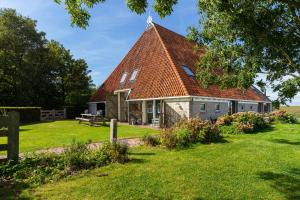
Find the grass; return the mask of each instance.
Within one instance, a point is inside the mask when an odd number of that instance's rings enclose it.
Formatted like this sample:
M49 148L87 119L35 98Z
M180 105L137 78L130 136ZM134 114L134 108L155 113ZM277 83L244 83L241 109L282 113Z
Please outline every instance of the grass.
M299 118L300 118L300 106L287 106L289 107L285 106L280 107L281 110L286 110L287 112L292 114Z
M85 171L75 176L56 182L44 185L34 189L27 189L22 192L23 197L46 199L300 199L300 124L278 124L271 129L257 134L229 135L225 137L226 142L207 145L198 144L184 150L170 151L158 148L141 147L133 148L130 155L132 161L126 164L114 164L106 167Z
M92 140L92 142L96 142L110 139L109 138L109 126L93 127L88 126L80 124L76 121L72 120L65 120L63 121L59 121L40 123L28 125L24 125L20 127L20 152L29 152L37 150L44 149L52 147L57 147L71 144L72 140L87 142L88 140ZM118 138L131 137L141 137L146 134L155 134L159 131L153 129L136 127L131 126L127 125L118 125ZM7 138L0 138L0 144L3 144L7 142ZM0 152L3 156L6 152Z

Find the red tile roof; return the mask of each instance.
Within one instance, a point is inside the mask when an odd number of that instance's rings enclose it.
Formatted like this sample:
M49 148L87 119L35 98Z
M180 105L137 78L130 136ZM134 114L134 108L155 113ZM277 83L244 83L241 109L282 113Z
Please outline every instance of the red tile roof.
M228 89L222 90L216 86L210 86L205 89L201 87L195 78L188 76L182 67L183 64L189 67L192 72L196 74L196 64L203 51L195 52L193 48L195 44L189 41L184 37L159 25L155 24L153 27L145 31L128 53L121 62L99 88L95 94L90 99L91 102L104 101L107 92L111 94L116 90L127 89L131 89L129 99L141 99L165 97L184 96L197 96L223 98L248 100L263 101L269 101L268 98L256 89L250 88L244 92L238 89ZM132 73L135 69L139 70L135 81L129 81ZM124 72L128 73L126 80L123 84L119 83Z

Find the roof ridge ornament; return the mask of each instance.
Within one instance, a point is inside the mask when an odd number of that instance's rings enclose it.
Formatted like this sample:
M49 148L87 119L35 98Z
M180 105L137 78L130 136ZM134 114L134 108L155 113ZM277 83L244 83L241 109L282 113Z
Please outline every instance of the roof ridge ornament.
M150 16L150 12L147 19L147 25L146 30L147 30L154 26L153 21L153 19L151 15Z

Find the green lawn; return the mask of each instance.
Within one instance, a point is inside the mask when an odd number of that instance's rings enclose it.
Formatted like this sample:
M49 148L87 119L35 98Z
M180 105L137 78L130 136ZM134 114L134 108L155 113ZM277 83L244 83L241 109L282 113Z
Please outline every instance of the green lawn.
M20 127L20 152L26 152L53 147L57 147L70 144L74 138L77 141L85 141L91 140L94 142L101 141L109 139L109 126L93 127L88 126L80 124L76 121L72 120L68 121L59 121L40 123L29 125L25 125ZM151 129L135 127L127 125L118 125L118 137L140 137L146 134L155 134L159 131ZM0 143L6 143L6 138L0 138ZM7 152L0 152L0 154L4 154Z
M116 164L93 170L89 170L67 179L41 186L32 190L23 191L23 195L44 199L300 199L300 125L279 124L271 130L256 134L225 136L226 142L222 143L207 145L198 144L184 150L169 151L158 148L138 147L131 150L132 161L126 164ZM102 177L101 174L108 174Z

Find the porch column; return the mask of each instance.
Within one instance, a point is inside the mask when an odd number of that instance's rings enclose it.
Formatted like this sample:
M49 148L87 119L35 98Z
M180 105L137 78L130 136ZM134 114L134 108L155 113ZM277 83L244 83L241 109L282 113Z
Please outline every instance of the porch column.
M120 92L117 93L118 99L118 119L120 122L121 118L121 97Z
M129 125L131 123L130 119L131 121L130 116L130 102L128 100L127 105L128 117L128 121Z
M143 102L142 100L142 123L145 124L147 123L147 104L145 103L148 103L144 100Z
M157 118L156 117L156 103L155 102L157 101L153 100L153 119Z

